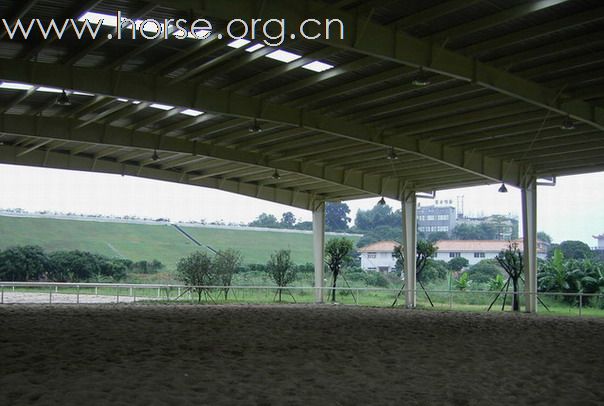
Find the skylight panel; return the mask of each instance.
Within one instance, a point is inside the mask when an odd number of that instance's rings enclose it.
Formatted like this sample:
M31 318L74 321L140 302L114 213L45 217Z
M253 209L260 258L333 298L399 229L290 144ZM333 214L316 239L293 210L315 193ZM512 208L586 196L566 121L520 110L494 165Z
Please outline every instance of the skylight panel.
M186 109L181 112L181 114L193 117L197 117L203 114L204 114L204 112L196 110L190 109Z
M36 89L38 92L55 93L60 93L64 92L62 90L57 88L47 87L46 87L43 86Z
M95 95L90 93L78 91L74 91L72 94L76 95L83 96L93 97Z
M236 40L231 42L227 44L229 47L233 48L238 49L250 43L250 41L245 39L238 39Z
M266 55L266 57L286 63L289 63L296 60L301 58L303 56L287 51L282 50L278 50L273 52Z
M258 43L260 44L256 44L250 47L245 50L246 52L250 52L251 53L256 51L265 47L265 46L266 45Z
M4 89L19 90L29 90L33 88L33 86L28 84L23 83L11 82L3 82L0 84L0 88Z
M128 99L122 98L117 98L117 101L125 103L129 101Z
M166 111L171 110L175 107L173 106L171 106L162 104L154 103L155 104L151 104L149 107L157 109Z
M80 22L88 21L92 24L97 25L100 23L104 26L107 26L117 28L117 21L116 16L106 14L90 12L87 12L81 16L78 20Z
M315 61L308 64L302 66L302 68L316 72L323 72L331 69L335 67L334 66L323 62L317 61Z

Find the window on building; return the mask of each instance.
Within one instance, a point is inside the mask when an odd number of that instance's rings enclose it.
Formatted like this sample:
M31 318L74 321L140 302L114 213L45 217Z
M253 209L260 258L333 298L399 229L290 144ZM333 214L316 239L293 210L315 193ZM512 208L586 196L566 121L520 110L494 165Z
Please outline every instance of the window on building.
M460 252L450 252L449 255L450 258L454 258L462 256Z
M375 259L376 257L376 253L374 252L368 252L367 254L367 258L371 259Z
M485 253L483 252L475 252L474 254L474 258L485 258Z

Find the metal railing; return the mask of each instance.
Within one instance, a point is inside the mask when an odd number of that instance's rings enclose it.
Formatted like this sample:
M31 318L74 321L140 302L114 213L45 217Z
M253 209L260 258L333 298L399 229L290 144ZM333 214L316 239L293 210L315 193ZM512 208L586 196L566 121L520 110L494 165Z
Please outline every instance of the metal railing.
M328 303L334 288L330 287L317 288L308 286L294 286L281 288L277 286L191 286L171 284L132 284L86 283L26 282L0 282L0 304L33 303L128 303L144 301L149 302L165 301L174 302L234 303L272 303L277 301L280 296L284 302L303 303L315 303L317 289L321 289L321 296L324 302ZM486 311L489 304L498 304L490 311L502 311L504 306L511 307L511 300L513 293L502 293L499 299L494 300L498 292L491 291L430 290L424 291L418 288L415 292L419 307L432 307L442 310L457 310ZM551 307L560 314L560 308L583 315L588 307L590 315L604 315L604 294L591 293L526 292L522 291L517 294L521 305L525 302L527 294L537 295L541 302L540 308L545 312ZM411 292L407 289L363 287L339 287L335 288L337 303L381 307L392 307L395 302L399 306L404 306L404 297Z

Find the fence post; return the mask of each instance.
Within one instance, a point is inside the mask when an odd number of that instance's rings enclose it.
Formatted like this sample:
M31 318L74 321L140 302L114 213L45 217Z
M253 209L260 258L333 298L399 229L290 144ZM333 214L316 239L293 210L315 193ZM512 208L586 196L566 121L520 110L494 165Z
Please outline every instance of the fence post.
M130 290L131 288L131 295L133 299L133 303L137 302L136 301L136 289L133 289L131 286Z
M579 316L583 315L582 314L582 302L583 304L582 298L582 294L580 291L579 296Z
M4 286L3 284L0 288L0 304L4 304Z
M119 292L119 288L120 287L116 288L116 303L119 303L119 297L120 299Z
M77 285L77 290L76 303L79 304L80 302L80 287L81 286Z
M52 285L49 289L49 304L52 304Z

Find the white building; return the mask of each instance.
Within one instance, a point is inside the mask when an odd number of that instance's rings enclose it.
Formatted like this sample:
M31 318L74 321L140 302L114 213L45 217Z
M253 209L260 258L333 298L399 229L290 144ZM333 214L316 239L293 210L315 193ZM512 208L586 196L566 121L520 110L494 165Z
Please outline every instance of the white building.
M467 259L470 266L474 265L483 260L493 259L503 250L508 249L510 241L492 240L440 240L435 245L439 248L434 259L442 260L447 262L456 257L462 257ZM540 240L537 245L537 254L538 258L545 259L547 254L547 245ZM513 241L522 251L523 245L522 239Z
M601 235L593 236L593 238L597 240L597 246L593 248L599 251L604 251L604 234L599 234Z
M508 249L510 241L492 240L441 240L434 244L439 248L434 259L447 262L456 257L462 257L467 259L470 266L474 265L483 260L493 259L503 250ZM361 266L363 270L370 271L390 272L394 271L397 259L393 253L394 248L400 244L395 241L381 241L366 246L359 249L361 256ZM542 259L546 259L547 253L547 244L539 241L537 245L537 256ZM513 241L522 251L523 245L522 239Z
M366 246L359 249L361 256L361 266L363 270L369 271L390 272L394 271L396 262L397 260L395 255L393 254L395 246L401 245L397 242L393 241L381 241Z

